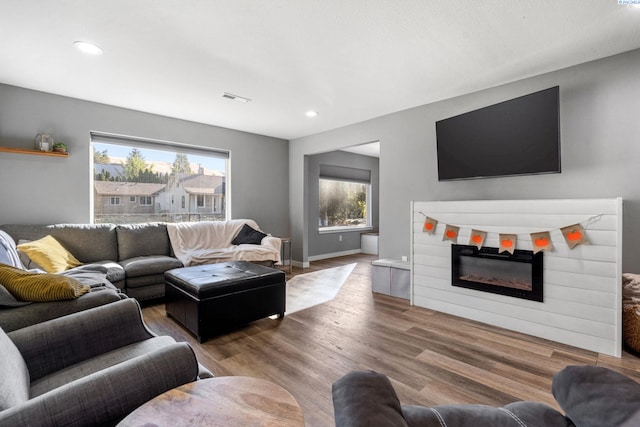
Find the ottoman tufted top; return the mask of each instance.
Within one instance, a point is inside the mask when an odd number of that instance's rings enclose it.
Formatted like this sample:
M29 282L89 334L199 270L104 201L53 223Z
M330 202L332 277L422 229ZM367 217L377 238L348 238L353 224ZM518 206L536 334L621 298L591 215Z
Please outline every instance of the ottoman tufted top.
M285 282L285 273L279 270L244 261L238 261L224 263L210 264L173 269L165 272L165 281L184 291L199 300L257 288Z

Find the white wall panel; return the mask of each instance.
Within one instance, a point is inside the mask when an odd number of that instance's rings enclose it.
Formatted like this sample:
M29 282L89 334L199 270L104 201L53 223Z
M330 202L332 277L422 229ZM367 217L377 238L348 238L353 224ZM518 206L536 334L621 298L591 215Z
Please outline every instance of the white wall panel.
M517 200L412 202L412 304L444 312L598 352L619 357L621 353L621 290L622 200L618 198L605 199ZM451 242L441 240L446 224L460 227L458 243L467 245L472 228L488 232L484 246L498 247L499 233L517 234L516 249L531 250L530 232L550 231L554 249L544 253L544 302L538 302L451 286ZM569 249L559 228L581 223L585 229L589 244ZM433 236L422 231L426 215L439 221Z

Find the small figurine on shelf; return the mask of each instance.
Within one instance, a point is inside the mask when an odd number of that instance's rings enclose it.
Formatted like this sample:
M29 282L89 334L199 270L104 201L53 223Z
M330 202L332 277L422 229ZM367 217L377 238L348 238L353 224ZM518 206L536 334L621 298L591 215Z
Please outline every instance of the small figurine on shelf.
M38 150L49 152L52 151L54 144L54 139L51 135L40 133L35 136L36 148Z
M67 148L66 144L59 142L53 144L53 151L56 152L65 153L67 152Z

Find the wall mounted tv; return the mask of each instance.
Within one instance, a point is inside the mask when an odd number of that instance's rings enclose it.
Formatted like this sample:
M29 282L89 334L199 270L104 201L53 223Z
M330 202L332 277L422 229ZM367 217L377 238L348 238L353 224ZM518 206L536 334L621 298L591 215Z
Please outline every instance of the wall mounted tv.
M436 122L438 177L440 181L530 174L561 173L560 150L559 100L559 86L551 88L442 120Z

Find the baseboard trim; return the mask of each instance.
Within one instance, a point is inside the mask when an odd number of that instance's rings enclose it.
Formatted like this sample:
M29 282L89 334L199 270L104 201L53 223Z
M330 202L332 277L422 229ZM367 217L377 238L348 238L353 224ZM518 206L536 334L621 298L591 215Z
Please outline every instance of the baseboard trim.
M308 268L310 267L310 263L308 262L301 262L293 260L292 263L293 266L301 268Z
M351 250L332 253L310 256L308 258L310 262L315 261L327 259L337 257L356 254L362 253L362 249L355 249Z

